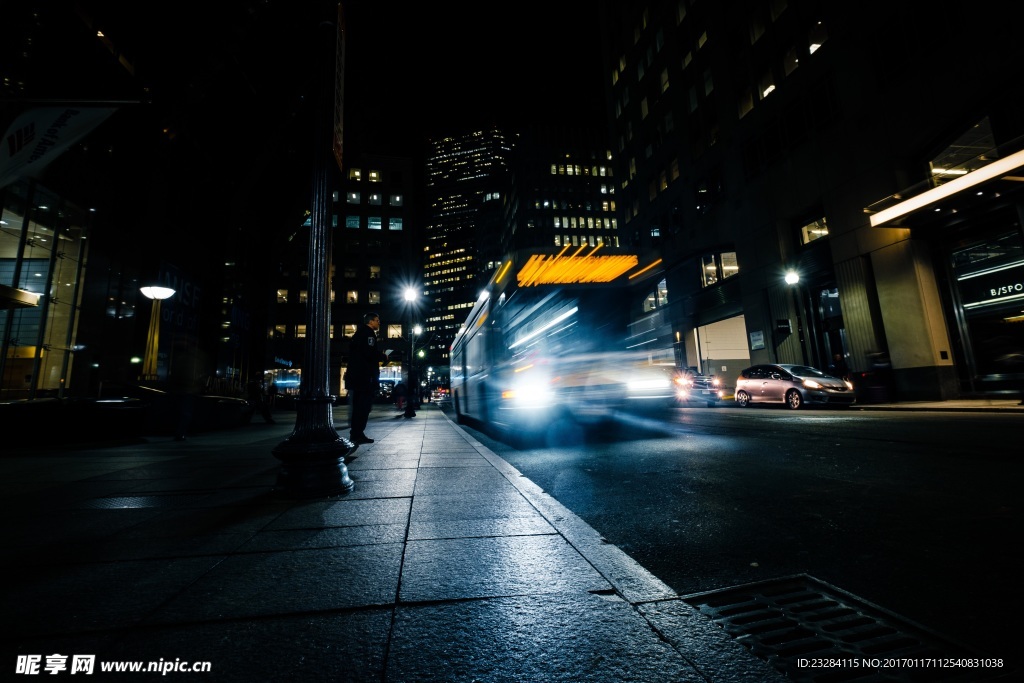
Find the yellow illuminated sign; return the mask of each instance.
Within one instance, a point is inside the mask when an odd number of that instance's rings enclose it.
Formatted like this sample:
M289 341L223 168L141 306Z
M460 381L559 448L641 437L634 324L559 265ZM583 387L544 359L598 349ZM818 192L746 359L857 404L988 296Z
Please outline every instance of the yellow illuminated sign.
M634 255L617 255L595 256L592 251L584 256L579 256L580 250L567 257L564 249L557 255L532 255L516 276L520 287L549 284L598 283L611 282L631 269L638 265L638 257Z

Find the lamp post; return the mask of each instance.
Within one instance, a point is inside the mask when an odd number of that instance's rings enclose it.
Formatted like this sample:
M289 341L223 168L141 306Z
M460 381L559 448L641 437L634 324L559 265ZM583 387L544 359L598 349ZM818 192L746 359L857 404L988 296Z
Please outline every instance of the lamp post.
M349 476L345 459L356 449L356 445L339 435L333 424L334 397L330 395L330 297L332 165L335 169L338 163L331 153L335 76L338 41L338 26L330 22L321 22L316 33L319 70L316 75L314 144L308 260L307 333L299 394L296 400L296 421L293 433L272 451L281 464L277 479L277 491L291 498L310 498L343 494L353 491L355 484Z
M158 379L157 365L158 359L159 335L162 301L174 295L176 290L167 287L159 286L145 286L140 288L140 292L147 298L152 301L150 322L147 336L146 349L140 380L151 381Z
M796 309L798 329L799 334L798 339L804 364L808 364L808 350L811 358L810 364L817 366L820 361L817 351L817 341L814 321L813 304L808 290L801 282L800 274L794 270L788 270L785 275L785 283L792 287L797 295L797 304ZM804 347L804 334L803 317L806 313L807 323L808 346Z
M413 325L414 304L418 298L418 294L414 288L409 287L404 290L404 298L409 306L409 340L410 346L408 360L407 398L404 416L408 418L415 416L414 407L418 393L418 382L415 376L414 369L415 337L421 333L422 329L419 325Z

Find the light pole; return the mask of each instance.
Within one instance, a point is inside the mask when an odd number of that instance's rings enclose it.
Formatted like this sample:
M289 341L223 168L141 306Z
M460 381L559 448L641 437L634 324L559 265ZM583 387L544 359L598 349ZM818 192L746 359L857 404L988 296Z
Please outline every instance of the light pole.
M811 299L810 293L801 281L799 273L794 270L788 270L785 275L785 283L794 288L797 298L797 304L796 308L798 329L798 341L800 345L803 362L808 365L808 353L811 358L810 364L817 366L820 362L817 343L816 328L814 321L813 301ZM807 320L807 328L808 346L804 346L804 332L803 317L805 313Z
M332 169L337 169L340 161L331 154L338 36L338 25L323 21L317 28L317 65L314 104L314 144L308 260L307 331L299 394L296 400L296 421L293 433L273 450L273 454L281 463L276 488L283 495L294 498L310 498L343 494L353 491L355 484L349 476L345 459L355 451L357 445L339 435L333 424L333 406L335 397L330 394L330 325L331 209L333 180Z
M140 292L147 298L152 301L150 322L147 336L146 349L142 371L140 379L146 381L158 380L157 364L158 360L159 334L162 301L174 295L176 290L167 287L159 286L145 286L140 288Z
M404 416L408 418L415 416L414 408L415 398L418 394L418 385L413 368L415 348L415 337L421 333L422 329L419 325L413 325L413 318L415 302L418 298L418 294L414 288L409 287L404 290L404 298L408 305L409 311L409 340L410 346L408 360L407 398Z

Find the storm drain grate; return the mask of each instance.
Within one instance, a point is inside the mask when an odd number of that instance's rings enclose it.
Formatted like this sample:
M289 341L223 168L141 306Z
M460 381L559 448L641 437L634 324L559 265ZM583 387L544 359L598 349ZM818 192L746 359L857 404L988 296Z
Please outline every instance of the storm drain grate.
M980 681L1007 674L1006 661L987 659L961 645L949 641L857 597L807 575L797 575L681 597L685 602L698 609L760 658L794 681L818 683L904 681Z

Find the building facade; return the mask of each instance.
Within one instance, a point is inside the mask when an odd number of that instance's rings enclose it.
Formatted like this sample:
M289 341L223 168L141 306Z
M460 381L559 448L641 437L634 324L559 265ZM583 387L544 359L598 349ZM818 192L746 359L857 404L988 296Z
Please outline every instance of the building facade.
M620 248L613 162L602 131L579 128L554 127L544 128L535 126L518 133L510 164L509 187L503 198L503 228L499 245L501 255L520 249L562 247L616 249Z
M331 279L331 393L345 397L344 374L347 366L348 344L367 312L375 312L381 316L380 334L385 348L396 349L395 360L382 370L381 379L400 381L413 339L410 331L417 322L405 295L408 288L419 289L420 236L416 218L418 170L410 158L370 155L352 157L334 196L332 215L333 233ZM308 291L306 226L299 226L287 242L289 246L280 254L268 333L270 342L267 366L279 392L286 395L298 393L306 336Z
M662 321L659 345L675 348L681 363L733 379L747 362L796 362L826 368L838 359L862 385L862 398L932 399L1016 391L1024 377L1021 237L1020 136L1024 131L1021 64L1013 56L1015 40L1009 28L972 5L903 3L881 7L796 0L721 3L700 0L603 3L609 129L616 158L623 240L660 250L664 259L665 288L646 317ZM949 45L957 45L956 59L935 60Z
M502 219L502 196L508 184L509 163L515 139L497 127L429 140L426 160L425 215L422 288L426 317L424 331L427 359L431 365L438 368L447 366L450 346L459 328L468 315L495 265L501 259Z

